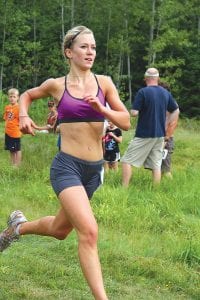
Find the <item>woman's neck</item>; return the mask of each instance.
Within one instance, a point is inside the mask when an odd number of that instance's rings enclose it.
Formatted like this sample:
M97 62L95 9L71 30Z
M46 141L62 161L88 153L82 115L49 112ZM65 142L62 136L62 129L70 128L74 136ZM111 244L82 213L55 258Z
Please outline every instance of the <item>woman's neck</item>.
M93 73L89 70L85 71L70 71L68 74L68 78L70 81L74 81L75 79L75 81L84 82L90 78L90 77Z

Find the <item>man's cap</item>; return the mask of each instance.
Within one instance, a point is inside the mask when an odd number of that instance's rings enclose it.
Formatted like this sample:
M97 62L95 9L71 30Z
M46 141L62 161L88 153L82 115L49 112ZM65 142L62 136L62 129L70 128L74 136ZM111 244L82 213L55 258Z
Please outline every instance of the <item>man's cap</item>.
M145 73L145 77L159 77L159 73L157 69L155 68L148 68Z

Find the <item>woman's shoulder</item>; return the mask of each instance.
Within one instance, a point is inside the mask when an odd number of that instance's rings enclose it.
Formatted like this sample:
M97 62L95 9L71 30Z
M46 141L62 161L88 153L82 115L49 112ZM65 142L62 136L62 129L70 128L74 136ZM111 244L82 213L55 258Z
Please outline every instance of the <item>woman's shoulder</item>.
M104 92L105 95L107 91L108 92L111 88L112 90L114 86L114 84L110 76L104 75L95 75L101 88Z
M64 83L65 77L66 76L61 76L63 77L53 78L52 77L47 79L43 82L43 85L47 85L56 86Z
M102 75L96 74L95 75L98 81L106 84L110 82L112 82L111 77L106 75Z
M63 76L64 77L54 78L49 78L43 82L39 88L47 95L49 95L56 99L60 99L61 95L63 94L65 83L65 77Z

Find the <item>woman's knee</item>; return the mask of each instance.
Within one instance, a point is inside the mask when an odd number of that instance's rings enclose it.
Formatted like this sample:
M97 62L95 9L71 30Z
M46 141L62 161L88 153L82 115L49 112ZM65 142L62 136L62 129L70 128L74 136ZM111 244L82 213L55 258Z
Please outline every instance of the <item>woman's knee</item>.
M79 233L78 232L79 238L79 242L87 244L90 246L96 246L98 238L98 226L96 223L95 225L93 224L92 226L88 226L85 230Z
M55 230L53 234L54 237L59 240L64 240L72 230L72 228L64 228L66 229L61 229L63 230L59 229Z

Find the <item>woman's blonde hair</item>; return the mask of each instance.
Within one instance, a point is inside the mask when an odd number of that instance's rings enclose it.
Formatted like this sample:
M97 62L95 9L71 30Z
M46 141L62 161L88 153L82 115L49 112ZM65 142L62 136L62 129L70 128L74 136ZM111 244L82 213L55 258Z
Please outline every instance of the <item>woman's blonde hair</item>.
M63 54L67 59L65 52L65 50L72 47L74 41L78 35L84 33L93 34L92 30L84 26L77 26L67 31L67 32L63 40L63 44L62 51L63 49Z

